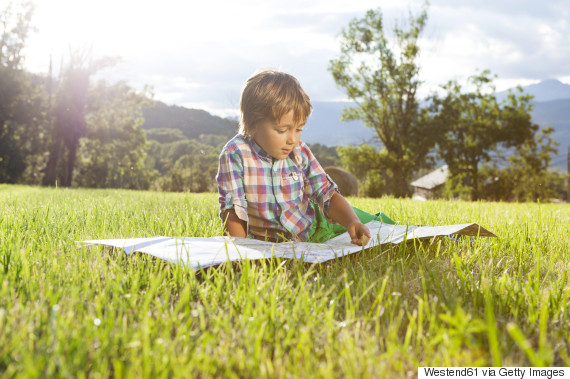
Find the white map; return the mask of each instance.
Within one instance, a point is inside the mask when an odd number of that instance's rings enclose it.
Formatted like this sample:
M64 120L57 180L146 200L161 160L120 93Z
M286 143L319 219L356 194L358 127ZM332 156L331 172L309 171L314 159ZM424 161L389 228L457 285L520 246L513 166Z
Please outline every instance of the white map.
M89 240L80 242L85 244L112 246L118 248L123 249L126 254L137 252L145 253L163 260L188 267L194 270L220 264L224 262L245 259L255 260L276 257L291 259L297 259L311 263L320 263L358 252L364 249L386 244L397 244L415 239L422 239L452 235L479 236L496 237L493 233L473 223L441 226L416 226L384 224L378 221L372 221L367 224L372 237L366 246L362 247L351 244L348 233L342 234L324 243L290 242L276 243L266 242L252 239L231 237L160 237L125 239Z

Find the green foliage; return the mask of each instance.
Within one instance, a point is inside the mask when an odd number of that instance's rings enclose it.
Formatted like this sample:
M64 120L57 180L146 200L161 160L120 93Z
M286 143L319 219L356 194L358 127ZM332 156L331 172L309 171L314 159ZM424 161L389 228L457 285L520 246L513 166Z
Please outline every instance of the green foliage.
M367 170L366 175L375 177L372 182L383 176L385 182L384 192L398 197L410 195L409 183L415 171L429 165L428 153L434 144L432 125L428 122L426 110L420 109L416 96L419 85L419 68L417 61L419 52L418 39L426 23L427 15L425 10L417 17L410 16L408 30L394 27L395 46L392 50L383 29L383 18L380 10L369 10L362 19L355 19L350 22L348 28L342 31L341 53L339 58L330 61L329 68L337 85L345 89L348 97L359 105L344 110L342 117L345 120L359 119L367 126L374 129L386 152L379 154L380 166ZM349 170L364 171L351 165Z
M76 161L81 138L85 137L88 132L87 118L90 113L102 110L97 104L103 100L95 98L90 90L92 75L103 69L115 64L116 59L111 58L91 59L90 52L78 51L70 52L69 61L60 74L53 112L53 121L51 125L49 147L49 155L42 184L47 185L55 185L56 181L67 187L72 185Z
M231 139L224 135L210 134L203 134L199 136L198 141L203 144L213 147L220 153L224 145Z
M557 152L556 145L551 136L555 129L548 127L541 130L535 137L528 139L517 147L517 152L508 158L510 165L506 170L507 174L506 180L513 185L512 194L515 201L528 201L546 200L559 197L559 189L563 187L565 176L554 170L547 169L552 161L552 155Z
M351 172L353 172L357 178L364 178L361 183L360 192L363 196L374 197L381 197L386 191L386 183L388 179L388 174L384 168L385 157L387 153L386 149L382 149L378 151L373 147L367 144L362 144L357 147L352 146L338 147L338 151L342 161L342 165L349 168Z
M162 129L152 129L146 134L153 138L150 145L149 154L153 163L152 166L156 169L160 176L155 179L152 188L158 190L177 192L197 192L216 191L217 187L215 179L217 171L219 154L222 148L227 142L229 138L225 135L209 134L203 134L194 139L188 139L177 129L166 129L165 133L158 131ZM171 138L176 136L180 138Z
M14 70L21 68L21 64L24 58L22 54L27 39L30 33L34 30L31 25L31 20L36 7L31 0L23 0L21 1L10 1L3 3L4 7L0 9L0 27L1 31L0 38L0 67L5 67Z
M555 170L548 169L552 159L552 154L556 153L556 142L551 138L554 128L548 127L543 129L532 138L528 139L516 148L516 152L508 157L509 166L501 169L496 166L483 166L481 173L483 185L481 189L482 197L486 199L495 200L518 201L546 201L550 199L563 197L564 180L567 176Z
M467 195L474 199L479 198L479 165L489 161L491 157L490 153L496 150L501 132L501 110L494 94L494 90L489 73L485 71L481 75L471 77L470 82L475 88L474 92L462 93L460 85L455 81L448 82L443 88L447 92L445 98L440 98L437 94L432 97L432 111L435 115L434 121L438 127L438 154L447 163L450 173L450 179L447 185L448 189L455 195Z
M337 151L337 147L330 147L323 145L319 143L311 144L308 145L311 151L323 168L331 166L340 166L341 162L340 157Z
M187 139L180 130L176 129L164 128L158 129L150 129L145 131L146 138L149 140L153 140L162 143L170 143L182 140Z
M124 83L120 82L110 85L103 81L99 81L96 85L90 88L91 110L86 117L86 136L81 141L78 153L78 162L76 169L75 184L82 187L108 188L148 189L155 173L147 165L146 138L140 126L143 122L141 109L150 103L146 93L138 93Z
M35 83L37 78L20 70L13 70L0 66L0 182L14 183L21 180L28 166L36 157L45 141L46 127L46 103L42 88Z
M518 96L511 92L505 101L499 103L496 98L492 79L488 71L484 71L479 75L471 77L469 82L475 89L470 92L462 92L461 86L455 81L451 81L442 87L447 91L445 98L434 94L431 98L431 109L438 136L437 147L438 154L449 166L450 176L446 184L446 191L449 196L475 200L480 198L501 199L511 198L510 193L515 200L530 199L553 195L552 186L556 179L547 169L551 159L551 154L557 152L550 136L553 130L549 128L543 130L542 134L536 134L539 128L531 119L532 96L523 94L520 87ZM488 167L490 162L503 156L502 149L514 149L516 153L509 158L510 166L506 171Z
M202 139L203 141L218 144L213 146L193 140L183 140L171 143L160 144L155 142L151 144L150 154L154 159L155 163L155 167L161 175L154 183L153 188L166 191L183 192L187 191L194 192L198 192L215 191L217 187L215 176L217 172L218 164L218 158L221 148L220 143L224 144L225 138L214 138L208 137Z
M33 5L29 0L19 2L8 2L0 11L0 182L14 183L20 180L26 169L28 161L33 159L43 139L43 124L45 113L45 104L41 90L37 84L37 78L23 71L21 65L23 58L22 52L27 38L33 29L30 24L34 9Z
M442 201L416 202L406 199L351 199L352 204L372 213L380 210L405 224L441 225L475 221L496 233L500 238L479 238L473 242L448 243L445 239L377 248L314 266L294 260L243 261L196 272L140 254L126 255L115 249L85 246L76 242L89 239L165 236L211 237L222 234L216 194L192 194L107 190L63 189L0 185L0 294L0 371L4 377L323 377L402 378L416 376L418 366L570 366L570 317L569 205Z

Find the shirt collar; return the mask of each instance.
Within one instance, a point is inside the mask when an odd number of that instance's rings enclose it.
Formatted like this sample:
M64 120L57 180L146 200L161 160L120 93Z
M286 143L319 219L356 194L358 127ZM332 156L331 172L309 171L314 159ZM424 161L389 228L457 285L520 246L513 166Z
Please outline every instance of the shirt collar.
M262 159L269 162L273 162L273 158L260 147L253 138L245 139L249 144L253 152ZM292 158L296 160L299 165L300 163L300 158L299 154L300 154L301 147L299 142L293 149L287 158Z
M247 141L251 147L252 151L258 156L262 159L268 161L268 162L272 162L272 157L268 154L257 144L253 138L248 138Z

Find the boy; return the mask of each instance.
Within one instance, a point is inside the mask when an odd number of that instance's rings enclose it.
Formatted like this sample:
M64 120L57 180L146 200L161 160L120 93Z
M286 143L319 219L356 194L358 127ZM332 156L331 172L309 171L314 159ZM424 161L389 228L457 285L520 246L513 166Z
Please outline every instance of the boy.
M370 232L349 204L338 191L336 185L326 174L305 143L300 140L301 133L312 108L309 98L303 90L296 78L288 74L273 70L266 70L258 73L247 80L241 95L240 104L241 117L239 134L227 143L221 152L217 177L220 207L226 233L236 237L252 236L257 239L278 242L292 239L303 241L321 242L348 230L352 243L365 246L370 238ZM364 217L366 222L379 217L355 210L372 217ZM329 220L340 225L329 224Z

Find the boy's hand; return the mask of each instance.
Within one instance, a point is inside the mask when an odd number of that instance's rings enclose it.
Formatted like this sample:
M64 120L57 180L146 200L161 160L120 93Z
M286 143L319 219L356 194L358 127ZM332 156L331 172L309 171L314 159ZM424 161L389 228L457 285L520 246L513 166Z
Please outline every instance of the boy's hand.
M351 243L360 246L365 246L368 242L371 236L368 227L361 223L360 221L356 220L348 225L347 230L351 238Z

